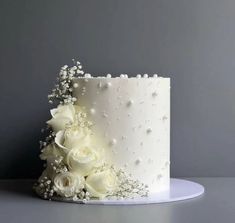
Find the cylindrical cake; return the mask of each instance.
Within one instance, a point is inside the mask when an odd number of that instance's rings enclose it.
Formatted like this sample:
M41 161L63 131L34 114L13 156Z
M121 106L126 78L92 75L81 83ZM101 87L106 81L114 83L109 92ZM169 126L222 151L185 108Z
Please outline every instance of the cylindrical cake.
M85 108L87 112L89 120L93 123L92 128L95 138L94 144L105 151L105 162L112 164L118 168L122 168L127 174L131 174L133 178L147 185L150 193L169 189L169 183L170 177L169 173L170 155L170 78L155 77L143 78L124 78L118 77L114 78L102 77L93 77L89 78L81 77L73 80L76 87L73 91L73 96L77 98L76 104Z

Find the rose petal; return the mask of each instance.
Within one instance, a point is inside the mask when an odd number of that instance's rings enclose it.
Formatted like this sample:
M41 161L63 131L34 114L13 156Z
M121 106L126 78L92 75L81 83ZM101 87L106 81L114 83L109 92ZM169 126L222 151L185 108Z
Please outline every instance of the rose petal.
M66 153L68 153L69 149L64 146L63 147L64 139L64 132L66 131L62 130L56 133L55 141L56 145L57 145L62 149L64 149L62 150Z

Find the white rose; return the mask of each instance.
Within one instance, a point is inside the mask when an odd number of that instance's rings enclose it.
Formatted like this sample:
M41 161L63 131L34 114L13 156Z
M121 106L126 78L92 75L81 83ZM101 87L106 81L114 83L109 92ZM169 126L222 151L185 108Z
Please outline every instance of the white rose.
M89 145L90 143L90 137L91 133L89 129L86 127L84 127L74 126L62 131L59 131L56 135L55 139L55 143L66 152L67 152L72 149L75 148L81 147L83 145Z
M69 105L60 105L56 108L51 110L52 120L51 118L48 122L47 120L47 124L51 126L54 132L57 132L61 130L65 129L66 126L69 125L73 124L75 122L76 112L75 107L71 104L67 104Z
M55 190L57 193L58 194L64 197L72 197L78 193L80 192L80 190L84 188L84 184L85 180L84 177L81 176L70 172L63 172L65 173L60 173L55 176L54 181Z
M69 168L72 172L75 172L83 176L87 176L94 168L101 164L100 154L92 148L88 146L81 146L83 147L73 149L68 152L66 159L67 164Z
M56 158L62 156L60 149L61 148L59 148L53 143L46 146L46 147L41 150L40 158L43 160L46 160L50 158Z
M81 145L88 145L90 142L90 136L91 132L90 131L87 127L82 127L76 126L65 130L64 135L64 145L65 147L70 149L78 147Z
M93 173L86 178L86 188L89 193L90 193L91 197L103 198L108 195L112 193L117 189L118 183L118 179L114 171L110 169L106 169L108 170L104 170L96 172Z

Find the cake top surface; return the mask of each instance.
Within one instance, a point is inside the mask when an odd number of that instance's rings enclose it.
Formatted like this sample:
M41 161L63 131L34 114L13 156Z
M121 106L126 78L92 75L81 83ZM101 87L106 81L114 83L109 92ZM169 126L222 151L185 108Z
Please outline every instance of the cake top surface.
M75 78L80 78L84 79L84 78L101 79L152 79L161 78L165 78L169 79L169 77L165 77L159 76L156 74L151 75L145 74L138 74L135 76L130 76L126 74L121 74L118 76L113 76L110 74L105 75L101 76L92 76L91 74L87 73L83 76L79 76Z
M144 74L136 74L135 76L131 75L131 76L127 74L113 75L109 73L105 75L94 76L89 73L85 73L82 69L82 67L79 61L74 61L73 59L74 65L75 66L69 67L68 65L64 65L61 69L60 74L65 76L68 74L72 76L70 77L81 78L92 78L96 79L105 78L117 79L121 78L132 79L137 79L156 78L168 78L169 80L169 77L162 77L155 73L150 75L146 73Z

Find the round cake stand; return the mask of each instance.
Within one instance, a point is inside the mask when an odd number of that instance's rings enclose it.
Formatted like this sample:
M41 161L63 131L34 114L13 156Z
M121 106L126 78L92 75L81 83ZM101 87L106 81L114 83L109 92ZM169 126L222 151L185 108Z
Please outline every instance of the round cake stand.
M170 181L170 187L169 191L165 192L155 193L151 194L150 193L148 197L138 197L131 199L124 199L114 200L110 199L98 200L94 200L92 199L88 201L75 201L67 199L63 199L58 197L54 197L52 200L68 202L76 203L89 204L115 205L124 205L143 204L164 203L177 201L189 199L197 197L203 194L204 192L204 187L201 185L197 183L191 181L180 179L171 178Z

